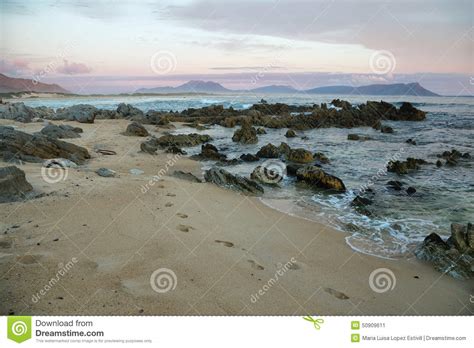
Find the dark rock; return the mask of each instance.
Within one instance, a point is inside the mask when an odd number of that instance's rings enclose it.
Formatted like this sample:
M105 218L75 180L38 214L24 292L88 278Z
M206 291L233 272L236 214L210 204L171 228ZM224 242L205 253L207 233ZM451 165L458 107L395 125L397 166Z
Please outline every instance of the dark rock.
M456 237L453 236L453 227L451 227L452 231L452 235L449 239L460 238L457 242L452 241L454 245L452 248L447 242L443 241L441 237L435 233L433 233L426 237L419 247L414 251L418 259L431 262L436 270L449 275L457 279L466 280L474 277L474 271L472 267L474 260L472 256L474 252L472 248L467 249L467 251L463 253L457 247L465 248L465 244L461 242L460 244L456 245L463 238L463 230L454 226L454 234Z
M167 153L178 154L182 155L186 155L187 153L187 152L176 146L170 146L164 151Z
M260 158L277 158L280 156L280 152L279 148L269 143L261 148L257 153L256 155Z
M321 169L315 166L305 166L297 170L296 175L298 181L302 181L315 187L329 190L339 192L345 192L346 190L345 186L342 180L332 175L328 174Z
M296 176L298 169L302 168L306 165L294 163L288 163L286 167L286 172L288 176Z
M218 161L220 160L224 160L226 159L226 155L222 154L220 154L218 150L214 145L210 144L203 144L201 147L201 152L198 156L199 159L214 160Z
M240 159L246 162L254 162L259 161L259 158L255 155L247 153L248 154L242 154L240 157Z
M258 127L260 128L256 128L258 129L256 130L258 135L262 135L267 134L266 130L262 127ZM255 110L251 110L251 111L256 112Z
M276 185L283 180L283 169L279 167L274 168L270 166L257 166L253 171L250 176L251 179L263 184L272 185Z
M204 178L206 182L210 182L219 186L227 188L241 192L245 194L254 195L260 195L264 193L264 189L258 184L251 180L244 177L234 175L222 169L216 168L211 168L205 172Z
M149 134L145 127L141 124L137 122L133 122L128 125L126 130L124 134L128 136L134 136L145 137L149 135Z
M417 145L416 141L410 138L411 139L407 139L406 142L407 143L413 145Z
M328 157L321 152L317 152L313 154L314 159L323 164L327 164L331 162L330 161Z
M409 186L406 190L407 194L411 195L415 193L416 193L416 189L415 188L410 186L410 188Z
M294 130L290 129L286 132L285 137L290 138L296 137L296 132Z
M380 129L382 133L394 133L394 131L392 127L388 126L382 125Z
M371 138L369 136L354 134L348 134L347 140L363 141L370 140Z
M106 168L100 168L96 170L96 174L102 177L116 177L117 173L114 171L110 169Z
M403 190L402 189L403 183L399 181L392 181L392 180L387 182L388 187L397 191Z
M25 123L31 122L36 115L35 110L32 108L27 106L23 103L0 103L0 119L7 119Z
M452 241L457 250L458 250L462 253L468 251L470 247L469 247L467 235L467 226L457 223L452 223L451 226L451 236L450 238Z
M420 110L415 108L411 103L407 102L403 102L397 114L397 120L412 121L421 121L425 119L426 117L426 112Z
M336 107L339 107L346 110L350 110L352 107L352 106L348 101L337 99L333 99L331 102L332 105Z
M9 202L19 200L27 197L28 195L33 189L31 185L26 179L24 171L14 166L0 168L0 203Z
M312 154L310 151L300 148L296 149L291 149L287 159L292 162L306 164L304 163L309 163L313 161L314 159Z
M118 106L116 111L119 116L119 118L125 118L136 121L143 121L146 119L144 113L139 109L129 104L121 103Z
M441 160L437 160L436 165L438 167L442 167L443 165L442 161Z
M179 134L175 135L171 134L164 135L159 138L155 138L155 142L157 146L164 147L174 146L181 147L190 147L202 144L213 140L209 135L192 133L190 134Z
M436 155L440 158L444 158L446 161L446 165L451 166L453 166L457 165L459 161L464 159L468 159L470 158L470 154L469 153L465 153L463 154L459 151L455 149L450 150L452 151L445 151L441 154Z
M151 154L155 154L158 149L158 146L156 142L156 138L152 138L142 143L141 142L140 147L141 151L147 153Z
M387 166L388 173L389 172L394 172L398 174L399 175L406 174L411 170L416 170L420 168L419 165L426 164L428 163L425 160L421 159L411 158L407 158L406 161L390 161Z
M257 131L255 128L250 125L250 123L246 122L244 123L243 123L240 129L236 130L232 138L232 141L237 142L244 144L254 144L258 142Z
M372 212L366 207L374 202L370 199L365 197L360 196L356 196L351 203L351 207L352 205L356 211L364 215L368 216L372 216Z
M287 144L285 142L281 142L281 143L278 148L279 151L281 155L289 156L289 155L291 151L291 147Z
M50 124L48 125L42 129L40 133L46 136L57 139L72 138L79 138L81 133L84 131L80 128L78 127L74 127L67 125L56 125Z
M189 172L185 172L180 170L173 172L173 176L180 179L198 183L200 183L203 181L197 177L193 174Z
M94 123L95 117L99 110L91 105L82 104L78 104L69 107L57 109L54 119L60 120L64 120L75 121L82 123Z
M67 159L79 164L84 163L86 159L91 158L88 152L85 148L59 140L47 137L43 135L32 135L19 131L17 131L10 127L0 127L0 154L3 158L8 160L15 159L23 160L29 162L42 162L42 159L61 158Z

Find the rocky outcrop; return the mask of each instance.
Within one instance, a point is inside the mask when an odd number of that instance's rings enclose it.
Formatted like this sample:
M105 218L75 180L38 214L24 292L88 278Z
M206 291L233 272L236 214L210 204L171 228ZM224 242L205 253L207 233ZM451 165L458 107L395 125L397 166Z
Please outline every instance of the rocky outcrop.
M411 158L407 158L406 161L391 161L388 163L387 168L388 172L394 172L398 174L399 175L406 174L410 171L419 169L420 165L427 164L426 160L421 159Z
M222 187L230 189L249 195L260 195L264 193L264 189L260 185L253 181L244 177L234 175L222 169L216 168L211 168L205 172L204 178L206 182L209 182Z
M60 120L64 120L75 121L82 123L94 123L95 117L98 112L100 112L98 109L91 105L83 104L78 104L72 106L58 109L52 119Z
M226 155L222 154L219 153L219 151L214 145L210 144L203 144L201 147L201 153L196 156L195 157L202 160L213 160L217 161L224 160L226 159Z
M257 153L257 157L262 158L278 158L280 155L280 149L272 144L270 143L261 148Z
M25 123L31 122L36 115L34 109L25 105L25 104L21 102L19 103L0 103L0 119L7 119Z
M436 155L439 158L441 158L446 160L446 165L451 166L455 166L462 160L466 160L471 158L470 153L466 152L467 153L462 153L455 149L450 150L452 151L445 151L441 154ZM436 163L438 167L442 166L442 162L440 161Z
M178 135L168 134L155 139L157 146L164 147L172 146L185 147L190 147L202 144L207 142L212 141L212 137L208 135L203 134L190 133L192 134L176 134Z
M60 158L68 159L76 163L81 164L85 162L85 160L90 158L90 155L86 149L82 147L42 135L33 135L15 130L11 127L0 127L0 155L6 160L11 160L16 159L31 162L42 162L43 159Z
M346 110L350 110L352 107L351 103L348 102L348 101L337 99L333 99L331 102L332 105L336 107L339 107Z
M474 278L474 229L473 225L469 223L466 225L452 223L451 228L451 235L446 242L437 233L432 233L426 237L419 247L415 251L416 258L432 263L435 269L441 273L445 273L455 278L465 280Z
M124 134L125 135L130 136L134 136L145 137L149 135L149 134L145 127L141 124L137 122L133 122L128 125Z
M9 202L27 198L28 194L33 190L33 188L30 183L27 182L24 171L14 166L0 168L0 203Z
M68 125L59 125L49 124L40 131L40 133L44 135L55 139L78 138L80 137L80 133L84 132L81 128Z
M129 104L121 103L120 103L117 108L116 112L119 116L119 118L124 118L129 119L135 121L143 121L145 120L145 116L143 112L139 109Z
M313 155L310 151L300 148L296 148L298 149L291 149L287 157L288 160L292 162L304 164L312 162L314 160Z
M330 161L328 157L324 154L321 152L317 152L313 154L314 159L318 162L322 164L326 164L330 163Z
M189 172L185 172L180 170L176 171L174 171L172 175L173 176L180 179L198 183L200 183L203 181L197 177L193 174Z
M232 141L237 142L244 144L254 144L258 142L257 132L258 131L247 122L243 122L241 128L237 130L236 130L232 138Z
M248 154L242 154L240 157L241 160L245 162L254 162L259 161L259 157L258 157L255 155L247 153Z
M329 174L324 172L321 168L314 166L305 166L297 170L296 175L298 181L302 181L316 188L325 189L332 191L339 192L345 192L346 188L342 180L335 176Z

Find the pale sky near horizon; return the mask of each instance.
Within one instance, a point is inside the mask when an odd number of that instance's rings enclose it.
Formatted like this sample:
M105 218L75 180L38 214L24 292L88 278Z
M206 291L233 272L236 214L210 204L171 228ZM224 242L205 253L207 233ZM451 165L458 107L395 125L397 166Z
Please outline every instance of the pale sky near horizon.
M398 1L356 0L271 0L249 1L244 0L86 1L53 0L49 1L0 0L1 40L0 72L17 77L35 78L45 82L57 82L76 92L129 92L141 87L173 85L195 78L217 81L230 88L236 88L275 84L291 85L297 88L308 88L320 85L381 83L418 81L425 87L449 94L473 94L474 33L473 24L474 2L470 0L404 0Z

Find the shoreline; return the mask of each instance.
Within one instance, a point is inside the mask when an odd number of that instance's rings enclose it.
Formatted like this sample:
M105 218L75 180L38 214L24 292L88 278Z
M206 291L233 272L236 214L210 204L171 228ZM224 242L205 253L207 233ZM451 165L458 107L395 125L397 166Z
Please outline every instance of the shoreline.
M317 222L288 214L266 205L259 198L243 196L207 183L191 183L168 175L174 170L183 170L201 174L200 163L183 157L145 193L140 192L141 187L164 167L169 159L166 154L149 155L138 152L142 138L122 136L129 120L96 120L95 124L79 124L84 131L80 138L65 140L86 147L93 156L85 166L69 170L68 180L49 185L41 178L41 164L28 163L20 166L35 189L47 195L30 201L2 204L1 222L2 242L11 243L11 248L1 248L0 267L3 276L0 282L0 294L4 300L0 308L1 313L52 315L56 314L207 315L263 315L306 314L337 315L468 314L469 284L438 273L429 265L414 259L383 259L353 251L345 241L347 234ZM176 289L162 294L156 293L150 285L150 277L154 271L163 267L173 270L177 278ZM370 287L369 278L374 271L387 268L394 274L393 288L380 293ZM30 294L36 294L73 256L79 260L56 285L34 304ZM285 264L294 259L282 277L254 303L250 300ZM30 133L41 129L42 123L23 124L0 119L0 125L13 124ZM118 178L100 178L93 171L100 167L111 168L120 174ZM116 156L101 156L93 151L96 144L118 151ZM145 124L151 134L158 135L164 131ZM129 174L131 167L143 170L141 175ZM68 124L77 122L54 122Z

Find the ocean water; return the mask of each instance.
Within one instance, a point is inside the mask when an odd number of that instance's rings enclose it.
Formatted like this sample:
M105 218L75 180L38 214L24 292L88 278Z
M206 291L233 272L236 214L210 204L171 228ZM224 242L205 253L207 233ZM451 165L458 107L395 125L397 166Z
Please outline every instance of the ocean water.
M284 135L287 129L267 129L267 134L259 136L259 144L243 145L232 143L231 138L235 130L217 126L201 131L191 128L180 129L178 133L196 133L210 134L214 139L213 144L230 158L237 158L244 153L256 153L261 146L271 143L275 145L286 142L292 147L300 147L315 152L322 152L331 160L330 164L322 165L324 170L342 179L348 190L345 194L328 195L297 185L293 178L285 176L278 188L267 187L262 200L265 204L286 213L321 222L346 233L346 241L354 250L386 258L397 258L410 257L414 248L428 233L435 232L447 238L451 222L474 222L474 160L466 161L455 167L435 167L436 154L455 148L462 152L470 152L474 159L474 97L417 97L343 96L273 95L264 97L269 103L308 104L328 103L335 98L345 99L356 105L371 100L385 100L398 106L404 101L409 101L415 106L427 112L427 120L419 122L387 121L383 123L394 128L395 134L384 134L367 127L348 129L327 128L297 132L298 137L287 139ZM47 106L55 108L82 103L94 105L99 108L114 109L121 102L129 103L145 111L152 109L181 111L190 107L195 108L217 104L244 110L259 101L262 96L242 95L220 95L216 96L130 96L35 99L28 100L26 104L32 106ZM385 169L391 159L404 160L408 157L422 158L431 163L407 175L399 176L394 173L387 173ZM351 203L358 191L369 187L374 191L373 204L369 208L375 215L368 217L355 211ZM227 166L225 170L248 177L256 166L266 161ZM413 186L418 191L413 195L387 188L386 184L390 179L404 182L404 187ZM348 141L346 136L350 133L369 135L373 140L365 141ZM284 164L273 159L269 165L284 174ZM187 149L189 154L200 153L200 147ZM216 164L210 161L202 163L203 170ZM416 146L405 143L410 138L417 142Z

